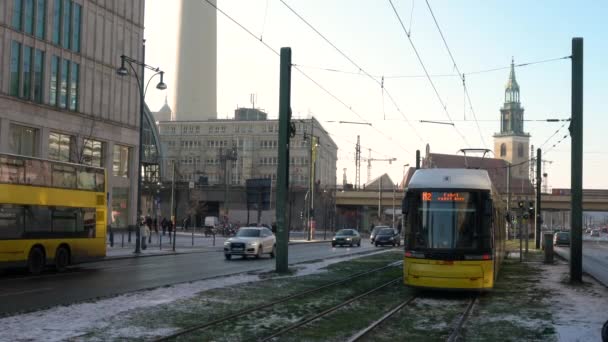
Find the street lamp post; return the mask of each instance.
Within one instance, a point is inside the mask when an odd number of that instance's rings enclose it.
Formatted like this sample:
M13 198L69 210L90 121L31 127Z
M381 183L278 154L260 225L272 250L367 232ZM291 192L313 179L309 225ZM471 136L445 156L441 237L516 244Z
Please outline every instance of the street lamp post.
M142 171L143 145L143 128L144 116L145 96L149 83L156 75L160 75L160 81L157 85L156 88L160 90L165 90L168 86L163 82L164 72L157 68L155 68L125 55L121 55L121 67L117 70L117 74L121 76L127 76L129 72L125 66L127 63L136 79L138 86L140 98L139 133L139 147L138 156L137 179L137 199L136 228L136 246L135 253L137 254L141 253L140 221L141 209ZM143 79L146 68L147 69L156 72L149 79L144 89ZM142 41L142 58L145 62L145 40ZM141 75L138 75L138 71L135 69L134 64L141 67Z

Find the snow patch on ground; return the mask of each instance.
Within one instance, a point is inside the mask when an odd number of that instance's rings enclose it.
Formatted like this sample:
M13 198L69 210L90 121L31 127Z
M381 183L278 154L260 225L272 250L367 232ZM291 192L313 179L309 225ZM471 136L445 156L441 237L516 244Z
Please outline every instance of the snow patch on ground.
M565 283L569 271L568 266L565 262L547 267L543 267L543 275L541 279L541 287L551 290L555 295L550 298L552 310L555 321L555 328L559 341L601 341L601 332L602 326L608 318L608 290L589 277L584 277L585 285L572 286Z
M193 297L204 291L245 283L260 281L260 276L251 274L241 274L231 276L180 284L127 294L97 301L56 307L50 309L8 317L0 318L0 341L33 341L42 340L50 342L84 338L93 331L101 329L110 329L111 320L120 315L130 315L129 311L147 308ZM324 272L324 268L332 264L366 256L388 252L386 250L362 255L352 255L339 258L329 259L314 263L298 265L298 273L286 277L304 276ZM136 326L129 328L119 329L112 332L112 336L123 338L149 337L162 335L170 333L174 329L167 329L153 330Z
M485 323L498 322L502 322L506 321L513 322L516 326L520 327L529 328L535 328L545 323L543 320L531 319L527 317L525 318L515 315L503 315L496 317L487 317L483 319L484 324Z

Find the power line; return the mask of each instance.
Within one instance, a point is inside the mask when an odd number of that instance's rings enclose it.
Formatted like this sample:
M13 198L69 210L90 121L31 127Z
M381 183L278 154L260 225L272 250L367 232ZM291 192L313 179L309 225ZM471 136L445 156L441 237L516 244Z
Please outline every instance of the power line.
M568 122L567 120L561 127L560 127L548 138L546 140L539 148L541 148L552 138L557 134L559 133L561 129L563 129Z
M460 78L464 75L469 76L510 69L510 65L507 66L499 67L474 71L469 72L465 72L461 75L459 74L430 74L431 78L448 77L456 77ZM313 69L331 72L346 74L366 76L358 71L353 71L343 70L335 68L314 66L310 65L304 65L298 64L301 68ZM541 60L516 64L512 65L516 68L539 64L548 63L571 58L570 56L561 57ZM416 78L426 78L426 75L384 75L384 79ZM377 78L383 77L380 75L371 75Z
M452 121L452 119L447 109L447 107L443 101L431 77L427 70L425 65L412 40L404 25L402 20L395 7L392 0L388 0L396 16L414 51L416 55L418 60L422 67L426 76L430 83L437 97L437 98L445 112L449 120ZM454 128L461 137L467 146L470 146L466 138L458 129L454 124Z
M316 28L283 0L280 0L283 5L288 9L312 30L334 49L354 66L362 73L366 76L371 79L380 86L383 90L383 94L385 93L391 101L397 110L403 117L408 124L418 137L424 144L424 140L418 132L413 125L407 118L405 114L403 113L391 94L386 88L383 81L378 80L378 78L370 74L339 48L324 35Z
M478 122L476 116L470 97L465 81L465 75L461 73L450 49L445 38L432 9L428 0L426 0L427 6L431 14L435 24L439 32L443 42L446 48L454 66L459 75L462 75L461 79L465 94L475 121L476 123L479 134L484 147L488 147L487 146Z
M280 53L265 42L261 38L258 38L255 34L225 12L219 8L213 3L209 0L204 0L204 1L226 17L270 50L276 55L280 57ZM343 101L299 68L296 66L292 65L296 70L335 100L341 104L346 108L357 116L364 121L370 123L366 120L357 112L350 106ZM370 126L373 128L383 136L389 140L395 142L390 136L385 134L374 126ZM407 153L410 153L410 151L403 147L400 143L396 142L401 149Z

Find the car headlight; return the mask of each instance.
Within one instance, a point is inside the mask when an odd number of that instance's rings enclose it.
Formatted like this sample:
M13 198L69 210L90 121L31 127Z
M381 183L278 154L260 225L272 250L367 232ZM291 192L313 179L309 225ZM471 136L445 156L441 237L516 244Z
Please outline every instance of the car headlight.
M254 246L254 247L258 245L258 242L252 242L248 243L248 245L253 246Z
M348 238L345 240L350 241L351 241L351 238Z
M331 239L334 241L337 239L334 237Z
M224 244L224 246L229 246L231 242L229 241L225 241Z
M394 240L394 237L390 237L389 240Z

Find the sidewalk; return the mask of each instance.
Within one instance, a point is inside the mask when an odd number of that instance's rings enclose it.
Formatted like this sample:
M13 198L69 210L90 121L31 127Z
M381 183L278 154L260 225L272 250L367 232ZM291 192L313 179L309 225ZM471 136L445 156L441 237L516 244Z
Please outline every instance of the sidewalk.
M147 248L141 250L141 254L135 254L135 233L131 233L131 243L129 241L127 232L114 234L114 246L111 246L108 240L105 260L109 260L177 254L220 252L223 250L223 243L229 238L217 235L214 237L210 235L208 236L198 232L176 231L175 253L173 250L173 241L167 232L164 236L162 233L152 233L151 243L147 242ZM333 236L333 232L328 231L326 235L328 240L323 240L324 232L316 232L315 239L308 241L305 232L290 232L290 239L289 244L310 243L318 243L330 241Z

